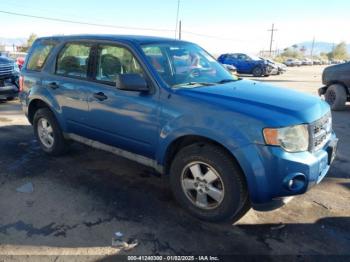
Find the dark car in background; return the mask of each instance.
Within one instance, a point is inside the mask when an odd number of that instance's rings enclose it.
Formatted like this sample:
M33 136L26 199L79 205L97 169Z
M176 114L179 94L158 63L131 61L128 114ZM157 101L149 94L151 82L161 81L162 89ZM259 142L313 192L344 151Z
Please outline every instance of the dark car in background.
M251 74L256 77L264 76L268 76L275 73L277 69L265 60L262 59L258 57L248 55L241 53L234 53L230 54L223 54L219 56L218 61L223 64L233 65L237 68L237 72L241 74Z
M16 63L16 62L9 58L4 56L0 56L0 100L10 100L16 97L18 94L19 89L18 88L19 73L19 69Z
M350 62L336 65L325 68L322 75L322 81L325 86L318 90L320 96L323 95L325 96L325 100L331 105L332 110L341 110L345 109L345 105L347 101L350 101Z

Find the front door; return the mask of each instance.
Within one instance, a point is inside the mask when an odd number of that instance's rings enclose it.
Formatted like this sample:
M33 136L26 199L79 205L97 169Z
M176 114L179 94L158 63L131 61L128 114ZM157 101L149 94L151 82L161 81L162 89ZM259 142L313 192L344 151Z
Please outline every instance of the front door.
M116 78L118 74L135 73L141 74L147 81L147 76L134 55L127 48L114 45L99 45L96 49L94 63L96 69L94 75L95 84L89 90L88 96L89 108L89 114L88 125L96 131L98 140L103 143L113 145L122 149L149 157L154 157L159 130L158 121L158 109L159 105L158 94L158 89L151 85L149 80L150 92L123 91L116 87Z

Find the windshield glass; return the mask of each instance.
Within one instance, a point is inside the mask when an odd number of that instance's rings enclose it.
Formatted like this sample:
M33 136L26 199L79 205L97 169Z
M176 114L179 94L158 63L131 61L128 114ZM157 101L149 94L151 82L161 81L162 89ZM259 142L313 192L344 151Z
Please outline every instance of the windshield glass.
M252 60L257 60L255 61L261 60L265 60L260 57L253 55L249 55Z
M173 42L169 43L163 43L142 45L142 49L152 65L166 83L171 87L178 87L199 86L224 83L237 80L238 78L233 75L220 64L210 55L200 47L194 44L181 42Z

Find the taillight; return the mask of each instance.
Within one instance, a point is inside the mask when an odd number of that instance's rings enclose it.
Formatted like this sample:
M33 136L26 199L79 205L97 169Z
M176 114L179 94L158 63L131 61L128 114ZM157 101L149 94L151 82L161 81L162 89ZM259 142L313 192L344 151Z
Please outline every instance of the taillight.
M19 92L22 92L24 89L24 76L21 75L19 78Z

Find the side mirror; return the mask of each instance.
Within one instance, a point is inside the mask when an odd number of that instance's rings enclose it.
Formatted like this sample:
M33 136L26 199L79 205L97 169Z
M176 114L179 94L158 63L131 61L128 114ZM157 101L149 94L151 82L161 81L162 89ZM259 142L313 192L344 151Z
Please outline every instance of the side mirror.
M149 88L147 83L145 79L139 74L134 73L130 73L128 74L121 74L117 76L116 81L116 87L121 90L130 91L136 91L140 92L149 91Z

